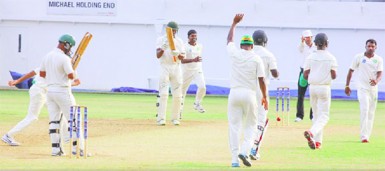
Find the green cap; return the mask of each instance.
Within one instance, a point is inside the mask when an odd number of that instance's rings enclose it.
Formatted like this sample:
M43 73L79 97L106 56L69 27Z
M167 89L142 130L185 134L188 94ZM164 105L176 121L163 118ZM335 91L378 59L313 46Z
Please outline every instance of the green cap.
M62 35L59 39L59 42L69 43L71 47L75 46L75 41L73 37L74 36L72 36L68 34L66 34Z
M253 41L254 42L252 37L248 35L246 35L242 37L241 42L240 44L243 45L253 45Z
M178 30L179 28L177 23L173 21L170 21L167 25L167 26L172 28L174 30Z

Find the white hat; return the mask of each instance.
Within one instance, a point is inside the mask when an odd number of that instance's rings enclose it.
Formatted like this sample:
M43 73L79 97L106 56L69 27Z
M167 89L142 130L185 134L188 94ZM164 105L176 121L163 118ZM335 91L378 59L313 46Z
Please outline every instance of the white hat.
M311 37L312 35L312 34L311 30L306 30L302 32L302 36L305 37Z

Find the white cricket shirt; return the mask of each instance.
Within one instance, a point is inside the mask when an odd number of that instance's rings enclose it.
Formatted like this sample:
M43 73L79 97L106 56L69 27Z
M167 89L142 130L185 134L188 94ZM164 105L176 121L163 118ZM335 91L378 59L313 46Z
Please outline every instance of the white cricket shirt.
M298 45L298 49L302 56L302 62L300 67L304 68L305 67L305 63L308 56L313 53L317 51L317 48L314 43L313 43L311 47L308 46L305 42L301 42L299 46Z
M176 60L176 62L174 62L172 53L172 51L169 46L166 50L165 48L164 51L163 55L159 58L158 58L161 64L168 65L173 65L181 63L179 59ZM174 40L175 47L180 53L185 54L185 50L183 42L179 37L175 37ZM156 48L162 48L162 45L166 43L167 43L168 46L168 42L167 35L165 35L158 38L156 44Z
M46 72L46 77L45 77L48 88L48 90L54 90L58 88L70 88L71 86L71 81L68 77L68 74L73 73L74 73L71 62L70 58L66 55L64 53L61 49L57 48L47 54L43 60L43 62L40 68L41 70Z
M332 54L325 50L318 50L307 57L305 64L305 71L310 69L310 73L308 77L308 83L311 85L330 85L332 80L331 75L331 70L337 71L338 64L337 63L336 59Z
M269 70L277 69L277 62L275 56L268 50L265 47L257 45L254 45L254 52L260 57L262 61L264 66L265 80L265 84L269 85L271 76L271 71Z
M265 73L264 72L264 68L263 63L259 56L255 54L254 50L247 51L242 49L238 49L233 42L229 42L227 46L227 50L231 60L232 64L230 83L231 83L230 87L233 88L240 88L238 87L247 88L256 91L257 89L257 85L258 77L264 77Z
M187 42L185 45L186 54L185 59L193 59L197 57L198 56L202 57L202 48L203 48L201 44L198 43L197 42L195 46L191 45ZM193 71L202 71L202 62L193 62L189 63L186 63L182 65L182 66L184 70Z
M377 72L379 71L383 71L383 59L379 56L375 54L372 58L369 58L364 55L364 53L361 53L356 55L354 59L350 68L355 71L359 73L358 74L357 86L366 89L376 89L378 85L374 86L370 86L370 79L376 79L377 77Z
M36 68L35 70L34 68L35 75L36 73L34 80L35 83L33 83L37 86L44 88L48 87L47 86L46 82L44 78L40 77L40 68Z

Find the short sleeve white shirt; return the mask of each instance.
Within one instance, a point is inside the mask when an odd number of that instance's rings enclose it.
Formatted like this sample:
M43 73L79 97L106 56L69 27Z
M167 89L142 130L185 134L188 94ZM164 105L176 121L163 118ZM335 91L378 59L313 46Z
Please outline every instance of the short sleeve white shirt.
M305 70L309 70L310 68L310 73L308 77L308 83L311 85L330 85L332 80L331 75L331 70L337 71L338 64L337 63L336 59L332 54L325 50L317 50L317 51L309 56L308 57L305 63Z
M230 57L232 63L230 83L231 88L247 88L256 91L257 89L257 85L258 77L264 77L265 73L264 72L264 68L263 63L259 56L255 54L254 50L247 51L242 49L238 49L233 42L229 42L227 46L227 50Z
M370 83L370 79L376 79L377 77L377 72L379 71L383 71L383 58L375 54L373 57L369 58L364 55L364 53L361 53L356 55L354 59L350 68L358 73L358 75L357 86L366 89L373 89L377 88L377 84L376 86L371 86Z
M298 47L298 49L302 56L302 60L301 67L304 68L305 63L308 56L313 53L317 51L317 48L313 43L311 47L309 47L306 43L302 43L302 41Z
M199 56L200 57L202 57L202 50L203 48L201 44L197 43L196 44L195 46L192 45L187 42L185 45L186 54L185 59L193 59ZM192 62L190 63L186 63L182 65L184 70L195 71L202 71L202 62Z
M174 58L172 54L172 51L169 46L167 49L163 49L164 51L163 55L159 58L160 63L166 65L172 65L179 64L181 60L177 59L176 58L176 62L174 62ZM175 37L174 40L175 47L177 51L179 51L184 57L186 50L185 52L185 48L182 39L178 38L180 37ZM162 48L162 45L166 43L168 44L167 34L158 38L156 44L156 48Z
M255 47L254 45L254 50L257 55L261 58L264 65L265 80L265 84L267 84L267 86L270 82L271 74L271 70L276 69L277 69L277 62L275 56L268 50L265 47L256 45Z
M70 58L66 55L65 56L64 52L60 49L57 48L47 54L43 60L43 62L40 68L41 71L45 71L46 73L46 77L45 77L48 88L48 90L56 88L67 88L71 87L71 81L68 77L68 74L73 73L74 73L71 62Z

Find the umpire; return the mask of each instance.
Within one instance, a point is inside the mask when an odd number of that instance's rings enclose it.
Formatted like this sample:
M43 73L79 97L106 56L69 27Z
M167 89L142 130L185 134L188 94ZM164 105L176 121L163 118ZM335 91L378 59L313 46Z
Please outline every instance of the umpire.
M302 55L302 65L300 68L300 70L298 82L298 91L297 110L295 122L298 122L303 120L304 114L304 98L308 85L307 81L303 78L303 66L307 57L311 54L317 50L315 45L314 47L313 45L312 38L312 32L309 30L304 30L302 34L300 46L299 44L298 49L299 51ZM310 110L310 119L314 118L313 117L312 114L312 110Z

